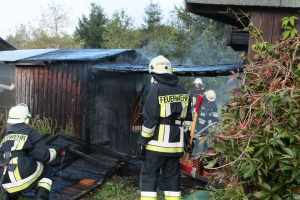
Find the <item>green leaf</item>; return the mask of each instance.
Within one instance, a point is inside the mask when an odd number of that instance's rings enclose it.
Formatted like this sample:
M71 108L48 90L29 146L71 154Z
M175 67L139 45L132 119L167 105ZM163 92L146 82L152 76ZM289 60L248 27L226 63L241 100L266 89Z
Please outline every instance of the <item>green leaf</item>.
M262 146L264 147L259 148L259 150L252 156L256 158L257 157L260 155L262 154L260 153L264 153L263 152L266 147L267 146Z
M296 20L299 18L295 15L293 16L292 16L289 18Z
M203 167L205 168L210 168L214 167L217 162L218 162L218 158L213 159L215 160L209 162L206 166Z
M291 170L295 170L295 167L291 166L284 166L276 170L279 171L284 171Z
M282 35L283 40L284 40L289 36L290 32L291 31L286 30L288 31L284 31Z
M277 183L272 186L272 190L273 192L278 190L284 186L286 184L282 183Z
M288 148L282 148L287 154L293 157L295 156L292 150Z
M293 25L294 27L295 21L293 18L289 18L291 19L289 20L291 25Z
M271 186L267 183L263 182L265 183L259 184L259 186L260 188L265 191L272 191L271 188Z
M291 159L295 157L288 155L284 154L283 156L282 154L282 158L287 159ZM285 163L289 163L292 161L288 160L281 160L281 162Z
M245 171L245 169L248 165L248 163L246 162L244 162L241 167L240 169L241 171Z
M277 164L278 160L278 159L274 157L275 158L270 159L270 161L268 163L268 170L273 169L276 164Z
M265 198L266 198L269 193L265 191L258 191L260 192L255 192L254 195L255 197L260 199Z
M291 114L287 113L284 113L282 116L282 118L286 118Z
M275 194L274 194L272 198L274 199L272 200L282 200L282 199L279 195Z
M225 113L221 114L221 117L224 118L229 118L233 119L235 117L230 113Z
M298 159L292 159L291 161L294 167L296 168L298 165L299 164Z
M271 147L270 146L268 147L264 150L264 156L270 158L274 157L273 156L273 152Z
M256 170L254 166L251 170L246 171L246 174L245 172L244 177L245 179L253 175Z
M293 196L292 194L293 200L300 200L300 195L293 194Z
M293 181L297 176L298 178L299 172L298 174L298 170L294 170L292 173L292 177L291 177Z
M290 30L293 29L289 26L284 26L281 28L287 29L285 30Z
M293 31L291 31L290 37L293 38L295 37L296 33Z
M291 113L296 114L300 114L300 110L295 110Z
M287 91L285 90L281 92L280 91L280 95L279 93L280 98L283 98Z
M222 152L226 151L226 147L225 149L222 144L218 143L216 144L215 144L214 148L216 152Z
M287 160L284 156L283 159L280 159L280 162L287 165L292 165L291 159L289 156Z

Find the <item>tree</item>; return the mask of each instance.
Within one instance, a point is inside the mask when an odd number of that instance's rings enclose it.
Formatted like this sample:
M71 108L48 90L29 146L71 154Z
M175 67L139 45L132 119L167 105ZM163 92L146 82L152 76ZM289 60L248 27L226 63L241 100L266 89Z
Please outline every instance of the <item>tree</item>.
M142 24L142 28L145 32L149 33L153 33L158 26L160 26L163 18L162 14L162 10L159 4L157 3L153 3L152 0L150 0L150 4L144 9L145 11L145 15L143 18L143 19L145 23L146 24Z
M103 33L104 45L105 48L125 48L136 49L140 48L141 44L141 42L139 39L139 31L134 27L133 22L134 22L132 18L127 15L124 9L121 9L119 12L117 11L114 12L112 18L107 21L106 26L106 31Z
M82 14L82 19L79 19L78 24L75 31L75 36L77 37L77 41L80 41L84 43L84 47L87 48L103 48L105 40L104 42L103 36L106 30L106 26L105 26L107 19L103 9L100 5L96 5L95 3L91 3L89 18Z
M159 5L158 3L153 3L152 0L151 0L149 5L146 6L145 11L145 15L143 19L145 23L140 26L141 33L142 49L140 49L141 53L146 55L149 56L153 56L153 57L158 55L161 54L167 57L169 56L169 49L170 45L166 45L166 44L169 40L170 35L175 31L173 27L162 23L163 16L162 15L162 10Z
M30 35L29 30L31 30L31 28L27 29L27 27L23 24L19 25L21 26L15 26L16 32L14 36L10 34L6 39L6 41L15 47L15 48L20 49L24 49L28 48L29 49L28 43L29 43L31 39L30 40ZM30 27L31 27L30 23L29 26Z
M65 11L62 5L57 4L57 5L53 2L50 4L48 4L48 10L44 10L42 9L41 17L39 19L39 29L46 33L48 36L52 38L53 45L59 47L60 43L60 40L62 36L67 34L67 28L69 27L70 23L70 19L68 14L71 10Z
M61 5L56 5L53 3L48 5L48 10L42 10L42 13L40 17L37 17L38 21L38 28L30 24L26 26L27 25L22 24L16 27L16 31L14 35L8 35L7 41L18 49L29 49L52 48L80 48L81 44L75 42L72 36L67 33L67 29L70 28L70 20L68 16L69 11L65 11Z

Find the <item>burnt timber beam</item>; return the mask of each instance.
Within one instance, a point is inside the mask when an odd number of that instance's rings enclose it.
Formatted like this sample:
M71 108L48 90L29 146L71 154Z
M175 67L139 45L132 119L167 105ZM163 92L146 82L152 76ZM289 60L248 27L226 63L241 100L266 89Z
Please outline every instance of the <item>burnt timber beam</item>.
M101 151L106 154L110 155L122 161L127 160L132 156L133 152L130 152L130 155L125 154L108 149L105 148L99 145L91 144L92 150L93 148ZM82 141L76 139L65 134L61 133L60 132L57 136L62 138L66 140L69 140L77 144L84 146L86 145L86 143Z
M112 164L105 162L103 162L99 160L97 160L88 155L81 152L77 150L72 148L73 147L68 147L65 149L77 155L93 162L100 165L101 166L106 168L109 167L113 166Z

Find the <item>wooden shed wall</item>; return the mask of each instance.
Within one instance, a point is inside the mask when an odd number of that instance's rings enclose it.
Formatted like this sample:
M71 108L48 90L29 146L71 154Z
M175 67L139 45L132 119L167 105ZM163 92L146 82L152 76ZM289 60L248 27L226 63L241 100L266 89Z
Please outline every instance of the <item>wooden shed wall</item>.
M284 17L289 17L295 15L299 16L297 12L298 11L287 9L287 8L283 10L284 9L264 8L259 8L261 9L256 9L253 11L251 11L251 20L256 27L261 27L261 28L263 32L263 36L264 40L271 44L275 44L277 40L282 36L283 30L281 25L282 23L281 19ZM253 38L249 38L248 52L251 52L252 57L255 53L251 51L251 46L257 41ZM300 24L298 20L296 22L296 27L299 33L300 29Z
M150 87L150 76L147 74L142 75L138 74L111 72L107 72L98 70L92 73L88 72L88 86L86 96L86 106L85 127L90 127L90 139L92 143L98 143L109 140L110 142L109 148L126 153L134 149L136 146L137 139L141 132L136 132L132 131L133 105L133 101L140 89L138 86L146 85L146 89L144 91L144 98L146 98L146 94Z
M47 66L16 66L15 74L16 90L16 104L21 103L26 103L34 117L38 115L42 118L50 118L57 121L57 131L59 131L60 127L65 128L69 118L71 119L75 127L75 134L81 138L83 133L83 127L84 89L83 91L85 78L84 77L86 68L83 64L77 63L63 63L54 63Z

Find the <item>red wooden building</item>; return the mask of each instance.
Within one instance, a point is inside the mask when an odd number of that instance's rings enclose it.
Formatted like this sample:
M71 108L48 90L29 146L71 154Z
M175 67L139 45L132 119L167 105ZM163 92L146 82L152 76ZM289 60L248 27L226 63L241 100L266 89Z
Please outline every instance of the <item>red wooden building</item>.
M251 45L255 43L255 40L248 36L250 35L243 30L244 26L248 26L251 21L256 27L260 27L263 32L263 36L264 40L274 45L283 32L281 19L284 17L289 17L294 15L299 16L300 5L300 1L290 0L253 0L249 1L241 0L185 0L186 6L186 10L191 13L209 18L229 25L229 34L227 42L229 46L236 50L243 51L251 53ZM300 18L295 24L298 31L300 31ZM245 17L245 13L249 14L249 19ZM234 12L228 12L230 7ZM238 16L241 20L237 20Z

